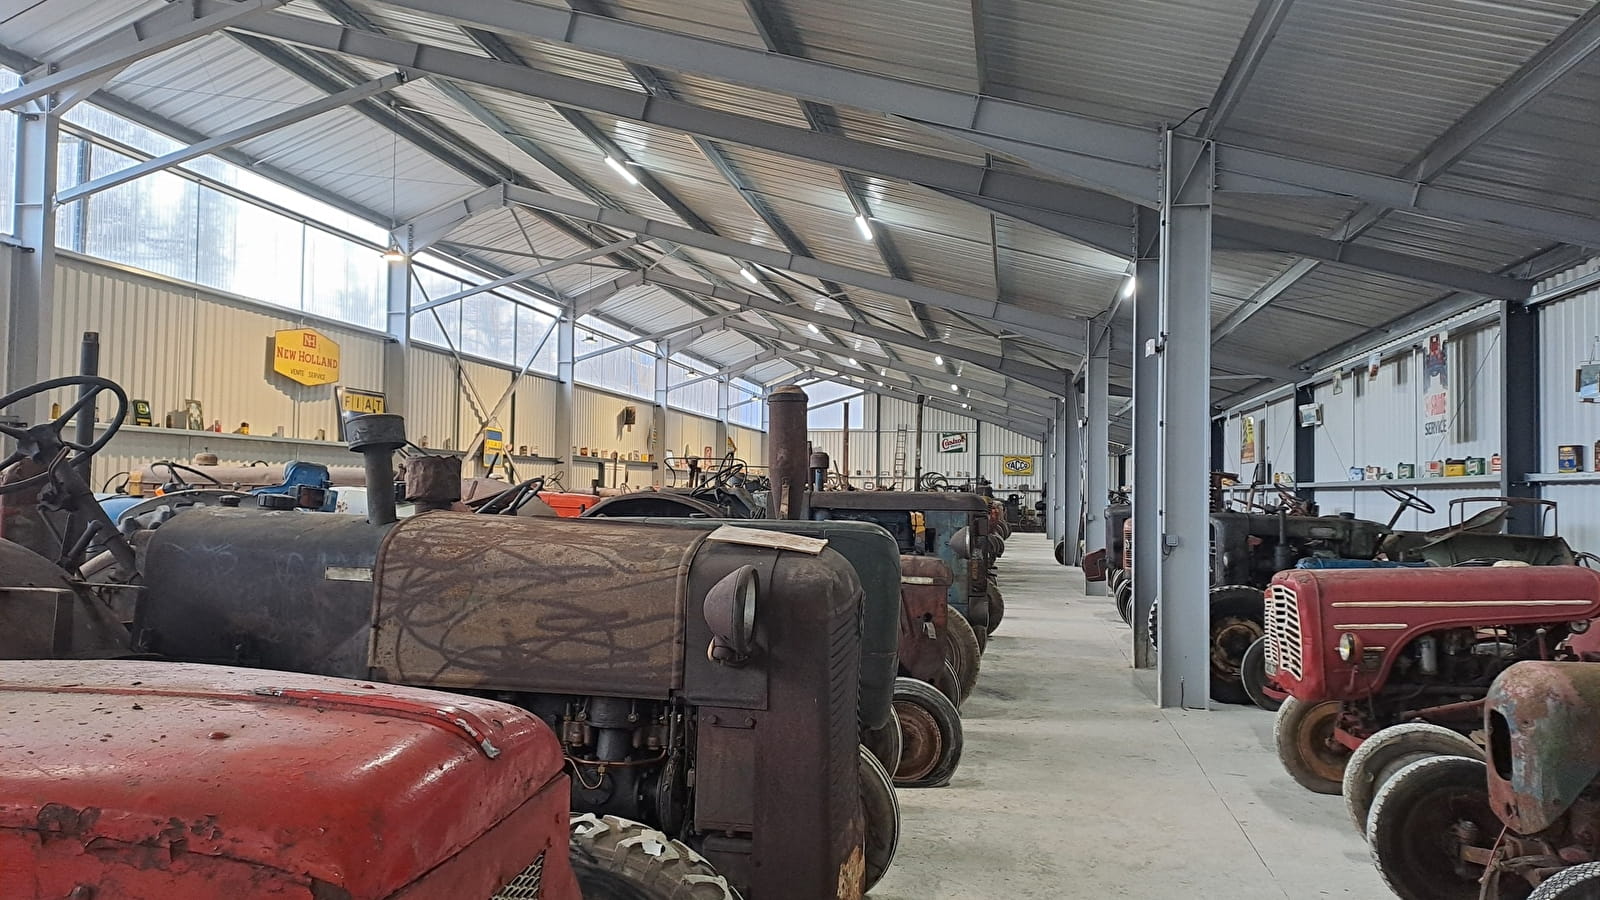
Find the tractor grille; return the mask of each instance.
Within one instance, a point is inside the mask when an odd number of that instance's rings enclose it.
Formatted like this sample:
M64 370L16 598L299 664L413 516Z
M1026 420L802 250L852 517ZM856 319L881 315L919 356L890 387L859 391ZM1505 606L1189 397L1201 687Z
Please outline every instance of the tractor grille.
M491 900L540 900L542 893L541 887L543 866L545 855L542 851L531 864L510 882L494 894Z
M1301 630L1296 592L1291 588L1274 583L1268 590L1265 627L1267 639L1264 644L1265 667L1269 675L1284 671L1298 681L1303 678L1303 664Z
M848 812L859 802L858 747L860 739L858 709L860 644L857 620L853 617L841 616L834 621L829 638L829 753L830 799L833 821L842 822L851 818ZM854 607L863 608L862 593L856 591Z

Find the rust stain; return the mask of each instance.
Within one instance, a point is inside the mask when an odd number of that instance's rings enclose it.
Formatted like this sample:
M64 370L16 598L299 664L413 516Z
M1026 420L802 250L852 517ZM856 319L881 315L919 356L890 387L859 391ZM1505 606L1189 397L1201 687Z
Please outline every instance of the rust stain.
M100 815L100 809L93 807L86 807L81 810L58 803L47 803L41 807L36 818L36 829L44 840L48 840L55 837L69 837L80 838L92 830Z
M864 896L865 872L866 866L864 848L861 844L857 844L840 868L836 896L840 900L859 900Z

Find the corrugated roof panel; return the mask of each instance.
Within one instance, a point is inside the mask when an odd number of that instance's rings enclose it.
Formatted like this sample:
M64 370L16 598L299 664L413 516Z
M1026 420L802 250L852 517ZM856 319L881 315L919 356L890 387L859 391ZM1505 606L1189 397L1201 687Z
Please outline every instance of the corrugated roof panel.
M1083 247L1045 230L1003 217L997 217L995 223L1000 249L1002 294L1008 301L1027 308L1067 316L1087 317L1099 314L1110 304L1126 279L1126 262Z
M1211 99L1256 6L1255 0L1214 0L1202 4L1187 0L1074 0L1070 5L1053 0L1015 0L1007 3L982 3L992 93L1024 101L1133 123L1176 122Z
M905 263L912 279L985 299L996 295L989 213L977 207L899 182L860 176L855 180L873 217L872 227L883 231Z
M620 19L672 31L750 47L763 48L763 43L740 0L605 0L603 6L607 14Z
M122 23L152 12L166 4L160 0L97 0L92 17L85 17L83 0L33 0L29 2L7 3L0 19L0 44L38 59L59 58L59 53L86 45Z
M833 117L838 132L852 138L919 153L980 165L985 163L988 154L971 144L934 134L901 119L845 108L835 107Z
M1360 237L1357 243L1486 271L1495 271L1547 248L1551 242L1530 239L1500 227L1484 225L1474 226L1442 221L1403 212L1391 212L1379 223Z
M1294 261L1295 257L1283 254L1238 252L1234 251L1214 251L1213 256L1212 289L1213 298L1229 301L1229 309L1239 301L1248 300L1265 284Z
M795 99L751 88L737 86L689 74L672 73L665 76L676 98L701 106L800 128L808 128L808 123L799 104Z
M1328 0L1294 5L1223 133L1227 139L1252 146L1359 168L1398 171L1591 5L1587 0L1491 0L1463 4L1455 0Z
M852 0L769 0L766 4L773 16L782 18L800 45L798 55L839 65L962 90L974 90L977 84L971 8L967 0L875 0L869 4Z
M1278 308L1298 310L1307 315L1369 329L1376 328L1438 298L1442 293L1439 289L1367 272L1323 263L1297 282L1264 311L1251 318L1244 329L1259 329L1266 320L1261 318L1265 313ZM1301 358L1309 358L1327 347L1323 346L1307 346ZM1288 339L1298 335L1285 334Z
M557 74L570 76L632 90L643 90L639 84L627 70L623 62L612 58L577 50L565 45L556 45L521 36L500 35L526 64Z
M356 12L366 18L373 27L391 36L479 56L489 56L459 26L414 11L368 2L357 2L349 4Z
M1241 368L1247 368L1247 361L1285 366L1292 366L1324 349L1332 347L1363 333L1364 327L1331 322L1286 309L1269 307L1256 315L1244 326L1214 346L1213 355L1219 357L1229 357L1239 360Z

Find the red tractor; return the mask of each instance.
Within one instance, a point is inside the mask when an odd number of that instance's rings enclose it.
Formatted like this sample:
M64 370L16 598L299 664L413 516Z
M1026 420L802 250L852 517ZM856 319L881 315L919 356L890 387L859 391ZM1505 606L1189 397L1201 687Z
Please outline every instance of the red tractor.
M1322 793L1339 794L1351 753L1382 728L1402 722L1427 722L1465 733L1477 728L1483 697L1496 676L1518 661L1571 657L1565 642L1600 613L1600 572L1577 566L1497 566L1330 570L1296 569L1278 573L1266 592L1265 670L1286 695L1275 724L1275 743L1284 768L1304 787Z
M1369 839L1379 872L1403 900L1588 900L1600 896L1600 749L1600 665L1577 662L1523 662L1503 672L1489 690L1481 720L1488 756L1432 755L1410 763L1385 781L1369 817Z

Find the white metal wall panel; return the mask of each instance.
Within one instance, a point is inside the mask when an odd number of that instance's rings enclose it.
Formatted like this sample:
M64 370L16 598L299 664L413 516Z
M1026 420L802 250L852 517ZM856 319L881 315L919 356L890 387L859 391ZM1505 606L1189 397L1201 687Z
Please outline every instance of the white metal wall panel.
M1402 514L1395 527L1402 530L1426 530L1443 527L1449 524L1448 511L1451 500L1463 497L1497 495L1498 489L1491 484L1476 484L1460 485L1452 484L1452 479L1437 479L1439 485L1422 488L1410 487L1437 510L1431 515L1409 510ZM1318 489L1316 495L1319 511L1326 516L1346 512L1354 513L1358 518L1387 523L1399 504L1377 488L1365 489ZM1475 505L1468 510L1468 514L1482 509L1483 505Z
M711 447L711 457L720 457L724 450L716 444L716 420L672 410L668 416L667 442L664 448L671 454L682 456L689 455L704 456L706 448Z
M597 449L608 456L613 450L625 455L636 450L642 453L649 451L649 437L652 427L652 405L645 401L623 397L580 386L575 389L572 439L580 448L589 447L592 456ZM636 409L636 424L629 430L620 424L620 414L626 405ZM562 456L566 455L570 448L563 448Z
M1541 366L1540 411L1542 456L1539 467L1543 472L1557 472L1558 447L1563 444L1585 445L1585 471L1593 471L1592 442L1600 436L1600 404L1579 402L1575 392L1574 373L1579 366L1600 358L1600 289L1593 289L1540 308L1540 360L1528 360L1524 364Z
M736 444L736 454L748 464L754 466L765 466L767 461L766 456L766 435L762 431L741 426L729 426L729 436Z
M1038 441L988 423L979 423L979 473L990 481L996 495L1003 497L1007 493L1037 490L1043 481L1044 469L1042 444ZM1001 467L1005 456L1029 456L1034 458L1034 473L1030 476L1019 476L1008 473Z
M560 395L560 383L555 380L529 374L518 383L514 400L515 405L513 421L507 423L515 446L520 447L526 446L540 455L562 458L567 456L567 448L556 447L556 418L559 413Z
M467 360L463 362L463 372L475 392L475 397L462 388L462 396L457 415L457 439L455 449L464 449L473 442L481 426L478 415L489 416L496 403L509 385L511 373L505 369L484 363ZM510 427L509 403L505 412L491 420L491 424L498 424L503 432Z
M1600 515L1595 512L1600 506L1600 484L1547 484L1542 487L1542 498L1556 501L1559 505L1557 526L1561 534L1575 550L1592 552L1600 546Z
M1424 435L1421 418L1422 369L1421 350L1383 361L1377 379L1368 380L1365 369L1345 375L1338 395L1329 382L1317 386L1314 399L1323 404L1324 423L1316 431L1316 468L1318 481L1347 481L1349 468L1379 466L1394 472L1401 463L1416 464L1420 476L1428 460L1492 456L1499 452L1500 402L1503 376L1498 324L1468 332L1453 332L1449 335L1451 428L1447 435Z
M407 401L404 409L409 439L418 444L434 449L455 448L459 446L457 431L457 408L459 395L453 358L447 354L413 345L408 352Z
M1222 470L1239 474L1248 483L1257 473L1257 464L1266 462L1267 468L1259 472L1266 481L1278 472L1293 476L1295 464L1294 444L1297 413L1292 398L1286 398L1240 410L1227 418L1224 429ZM1242 458L1243 420L1247 417L1254 418L1257 445L1256 463L1245 463Z

